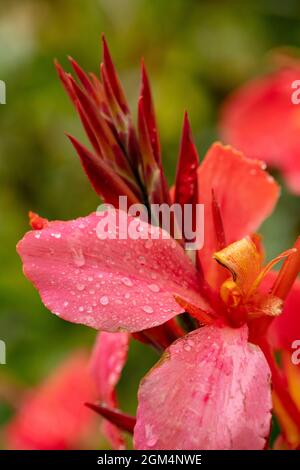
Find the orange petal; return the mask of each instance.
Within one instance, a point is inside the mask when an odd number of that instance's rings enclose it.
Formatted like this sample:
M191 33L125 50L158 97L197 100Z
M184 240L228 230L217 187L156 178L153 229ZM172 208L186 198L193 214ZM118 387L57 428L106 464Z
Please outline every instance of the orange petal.
M249 236L242 239L229 245L222 250L214 254L214 259L231 272L234 281L241 290L243 294L247 294L257 276L259 275L261 267L261 257L254 243Z

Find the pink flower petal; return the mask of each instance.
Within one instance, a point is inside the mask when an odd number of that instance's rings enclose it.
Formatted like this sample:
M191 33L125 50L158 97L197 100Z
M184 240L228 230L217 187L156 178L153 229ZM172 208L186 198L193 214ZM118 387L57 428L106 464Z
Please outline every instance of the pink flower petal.
M110 407L117 408L117 401L115 393L115 388L118 382L127 358L129 336L126 332L120 333L114 333L100 332L97 337L91 361L91 371L96 383L100 401ZM111 444L114 449L124 449L125 445L124 440L120 431L116 426L105 420L103 424L103 432Z
M263 354L259 348L247 342L247 327L235 329L213 325L196 330L171 345L160 362L150 372L141 383L138 396L139 400L137 415L137 422L134 433L135 447L139 449L174 449L178 450L209 449L263 449L269 432L271 415L270 371Z
M198 253L204 271L211 283L216 284L218 268L212 256L215 251L219 251L218 241L215 235L215 231L212 207L212 190L214 190L215 200L219 204L225 235L226 245L238 240L255 231L264 220L272 211L278 198L279 192L278 186L272 177L264 170L263 163L245 158L242 154L230 147L216 143L211 147L198 171L199 203L205 204L205 221L204 246Z
M292 345L296 340L300 340L300 325L299 316L300 294L300 279L297 279L284 303L283 313L274 319L268 331L268 337L270 342L275 349L282 349L287 351L292 354L293 350ZM265 285L272 285L276 277L275 273L269 273L268 278L265 283Z
M88 370L88 360L86 356L80 353L76 353L67 360L46 379L44 383L35 389L32 393L25 397L20 410L7 427L6 434L9 449L48 450L73 449L83 444L91 432L95 430L95 421L93 413L84 406L84 402L96 399L96 391Z
M127 234L126 222L137 221L122 211L117 211L119 216L119 225L113 225L115 218L112 212L96 214L66 222L51 222L42 231L29 231L18 244L18 250L24 265L24 272L39 291L44 304L54 313L69 321L108 331L116 331L124 329L133 332L153 327L165 322L184 310L174 301L173 295L177 294L205 310L209 309L198 293L199 278L193 264L184 253L183 249L172 239L164 239L167 233L140 221L140 230L147 239L119 239ZM106 217L114 231L121 230L116 239L100 240L96 233L97 224ZM156 233L159 239L152 239Z
M295 61L294 64L261 78L250 81L232 94L224 104L220 121L220 129L222 138L229 143L240 149L252 158L262 159L282 170L291 189L299 194L300 190L300 140L299 133L298 106L291 101L294 91L299 98L299 92L292 85L294 81L299 80L300 68L300 63Z

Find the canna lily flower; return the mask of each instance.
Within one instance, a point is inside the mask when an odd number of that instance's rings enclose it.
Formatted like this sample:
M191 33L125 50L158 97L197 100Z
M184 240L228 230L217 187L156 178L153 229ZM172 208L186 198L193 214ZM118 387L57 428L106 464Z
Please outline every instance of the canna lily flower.
M248 156L257 159L263 159L268 163L281 171L291 191L300 194L300 156L299 117L299 104L297 104L299 93L293 83L300 80L300 61L293 61L270 74L250 81L232 94L224 104L220 118L220 133L223 139L240 149ZM293 94L297 94L295 102L291 101Z
M92 414L84 405L99 399L110 417L110 409L117 409L117 403L115 389L127 356L128 342L129 338L126 333L118 333L114 334L102 332L97 337L91 360L85 352L76 351L52 372L50 376L40 385L31 391L26 392L18 406L17 412L5 430L8 447L12 449L37 450L45 450L75 449L79 446L86 448L91 448L97 444L95 437L98 433L97 424ZM104 420L102 424L102 434L114 449L124 449L125 443L119 428Z
M22 450L53 450L76 449L79 445L87 449L91 440L95 442L94 437L96 429L96 422L90 411L83 406L84 402L96 398L96 387L88 371L88 356L80 352L76 352L66 360L40 385L32 391L26 393L15 416L9 424L5 432L8 448Z
M272 211L278 198L279 188L261 162L248 159L230 147L217 143L212 146L200 165L187 117L185 115L175 186L169 193L162 170L160 149L148 79L143 64L141 97L139 101L138 134L133 129L131 116L105 42L101 82L94 75L88 76L72 59L72 64L80 81L81 86L57 64L61 79L78 111L93 148L93 153L72 137L72 141L94 189L109 203L118 206L118 196L126 195L131 203L142 202L150 209L152 203L204 204L205 217L204 246L197 251L194 263L177 242L160 227L151 225L116 209L65 222L59 221L49 222L36 216L31 219L32 228L19 243L17 248L23 262L24 273L37 289L48 309L65 320L102 330L96 348L93 370L99 379L99 388L110 409L105 416L128 431L134 423L114 410L115 404L112 388L107 392L108 382L114 387L126 358L128 334L164 352L161 359L142 381L139 388L137 416L134 428L134 445L138 449L264 449L270 429L271 407L270 368L259 344L269 324L281 313L284 300L297 274L292 263L279 274L268 293L260 287L270 269L281 259L294 260L300 258L297 246L264 266L260 240L253 232ZM115 236L104 239L98 236L99 223L105 219ZM138 223L141 236L133 239L128 236L128 225ZM189 326L184 329L177 323L180 314ZM116 334L115 340L103 335ZM98 409L104 416L104 406Z

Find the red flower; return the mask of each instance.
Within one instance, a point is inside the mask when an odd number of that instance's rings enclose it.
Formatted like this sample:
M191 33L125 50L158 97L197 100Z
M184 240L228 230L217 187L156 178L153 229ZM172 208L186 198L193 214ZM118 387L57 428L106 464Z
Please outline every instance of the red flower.
M176 181L170 197L162 170L158 136L148 81L143 66L141 97L139 101L138 137L134 131L128 107L104 42L104 64L102 68L102 82L85 74L72 59L72 64L81 82L81 87L58 66L61 78L80 115L94 149L93 154L72 138L83 165L95 189L108 202L118 206L118 196L126 195L131 203L142 202L150 209L150 204L174 201L180 205L202 203L205 211L204 247L197 251L195 266L182 247L162 229L134 218L122 211L108 211L67 222L49 222L42 229L28 232L17 247L23 262L25 274L37 288L45 305L54 313L71 322L80 323L109 332L130 332L138 339L166 350L161 361L149 373L140 385L137 418L134 434L135 447L139 449L263 449L269 432L271 400L269 367L260 348L248 342L248 330L254 342L259 342L271 320L281 312L284 300L297 274L293 264L300 257L297 248L289 250L264 267L259 239L252 233L271 212L278 198L278 186L266 172L262 163L248 159L230 147L213 144L200 167L187 118L185 117ZM101 334L96 363L101 369L99 376L102 397L110 407L115 405L113 389L125 359L128 337L114 340ZM272 266L284 257L289 260L269 293L261 291L261 283ZM176 316L183 313L197 328L187 334L178 325ZM105 240L97 235L98 223L104 220L108 223L113 236ZM132 223L138 226L140 235L134 239L128 238L128 226ZM119 423L111 410L107 415L115 425ZM115 351L110 364L111 348ZM103 407L98 410L104 415Z
M6 436L9 448L29 450L52 450L75 449L81 446L86 447L91 437L91 432L95 432L95 419L91 412L84 405L85 401L93 400L97 397L95 385L88 371L88 359L86 355L81 353L75 353L56 369L51 374L44 382L32 391L27 393L24 398L19 410L6 429Z
M280 69L269 75L251 81L232 94L225 103L220 117L220 130L222 138L243 151L250 157L264 160L271 165L281 170L290 189L300 195L300 131L299 106L292 101L292 94L297 91L291 86L296 80L300 80L300 63L295 61L286 67Z

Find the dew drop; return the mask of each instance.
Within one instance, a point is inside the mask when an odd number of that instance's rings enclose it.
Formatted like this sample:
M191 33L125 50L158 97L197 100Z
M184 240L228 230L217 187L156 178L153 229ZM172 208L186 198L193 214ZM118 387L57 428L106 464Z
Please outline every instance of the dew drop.
M148 287L151 291L156 293L160 291L160 287L158 285L154 284L150 284L149 286L148 284Z
M143 306L142 309L144 312L149 313L153 313L153 308L151 306L145 305L147 306Z
M84 307L82 306L81 306L78 308L79 312L83 312L84 311Z
M158 437L153 433L152 426L150 425L146 425L145 429L147 446L151 447L155 446L158 440Z
M100 298L100 301L101 305L108 305L109 301L109 298L106 296L104 296Z
M61 234L59 233L51 233L51 236L57 239L61 238Z
M84 265L85 263L85 259L83 253L81 249L77 249L79 250L73 250L73 260L76 266L80 267Z
M121 279L123 280L121 280L123 284L129 287L131 287L133 284L131 280L129 278L125 277L123 278Z

